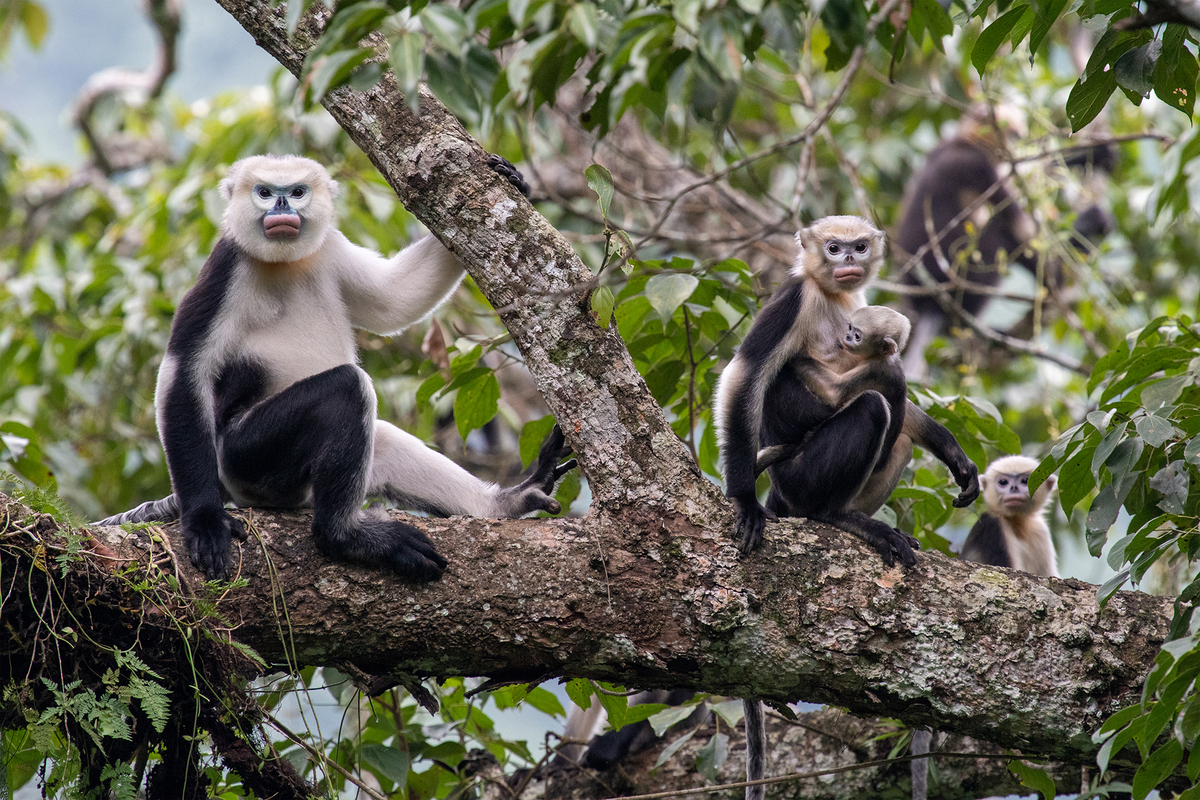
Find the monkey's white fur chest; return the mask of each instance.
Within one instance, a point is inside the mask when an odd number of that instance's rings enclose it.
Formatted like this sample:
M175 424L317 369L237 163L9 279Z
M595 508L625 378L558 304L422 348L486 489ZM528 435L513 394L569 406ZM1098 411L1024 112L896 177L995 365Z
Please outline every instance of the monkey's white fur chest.
M1014 568L1028 573L1045 576L1058 577L1056 568L1057 558L1052 538L1044 519L1037 516L1005 517L1007 525L1011 531L1007 544Z
M229 292L240 300L236 303L225 303L215 322L212 340L210 374L214 376L230 361L248 359L264 366L268 374L268 394L274 394L300 380L341 365L357 363L357 354L352 325L338 286L337 275L329 269L291 269L277 273L243 261L233 278Z

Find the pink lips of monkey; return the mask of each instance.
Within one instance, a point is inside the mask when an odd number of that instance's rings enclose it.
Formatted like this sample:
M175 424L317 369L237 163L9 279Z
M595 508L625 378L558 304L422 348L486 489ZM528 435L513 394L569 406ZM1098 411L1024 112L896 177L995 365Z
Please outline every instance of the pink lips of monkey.
M299 215L293 214L276 214L267 216L264 220L263 224L265 236L269 239L287 239L299 237L301 231L301 219Z
M838 283L849 282L862 279L865 275L865 271L863 267L856 265L844 265L833 270L833 276Z

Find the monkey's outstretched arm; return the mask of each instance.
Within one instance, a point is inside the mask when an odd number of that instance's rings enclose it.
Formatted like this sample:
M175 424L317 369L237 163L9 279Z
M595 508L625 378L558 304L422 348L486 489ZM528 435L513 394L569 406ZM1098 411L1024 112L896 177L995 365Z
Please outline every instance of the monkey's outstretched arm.
M782 287L759 313L735 357L721 375L714 412L724 466L725 494L734 501L738 514L735 532L742 553L750 552L760 542L768 513L759 502L755 488L755 470L764 399L768 387L799 346L794 330L803 299L803 280Z
M962 508L971 504L981 494L977 467L965 454L953 435L943 426L934 420L917 405L909 401L906 407L903 432L912 438L912 443L928 450L948 467L960 489L960 493L953 503L955 507Z
M339 232L331 230L329 237L337 237L338 258L339 284L343 300L353 326L384 335L393 334L427 316L451 295L466 273L457 259L432 234L410 245L389 261L370 250L353 245Z

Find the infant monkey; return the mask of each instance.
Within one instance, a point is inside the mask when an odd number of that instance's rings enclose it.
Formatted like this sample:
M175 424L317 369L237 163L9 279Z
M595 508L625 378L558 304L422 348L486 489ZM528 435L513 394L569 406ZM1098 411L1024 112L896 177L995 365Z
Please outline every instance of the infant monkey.
M838 350L830 359L823 361L808 357L793 360L791 367L812 393L836 411L867 391L875 391L882 395L892 411L886 443L891 446L901 434L907 397L907 383L900 355L908 341L912 325L906 316L890 308L882 306L865 306L852 312L846 333L838 343ZM803 445L786 444L767 447L759 451L756 464L756 475L778 461L794 456Z
M851 313L847 332L839 343L837 353L826 364L809 359L797 365L800 376L814 393L836 408L840 408L865 391L878 391L889 399L898 390L906 394L906 383L899 355L907 343L912 326L906 316L886 306L866 306Z

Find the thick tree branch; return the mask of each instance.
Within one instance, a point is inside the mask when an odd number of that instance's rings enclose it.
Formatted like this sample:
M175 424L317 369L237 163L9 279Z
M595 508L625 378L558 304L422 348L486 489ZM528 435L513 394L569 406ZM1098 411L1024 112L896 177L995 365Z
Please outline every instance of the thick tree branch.
M403 584L385 572L327 561L316 553L306 513L252 513L253 536L234 558L246 588L230 590L219 603L236 636L275 664L355 665L366 672L485 676L504 681L538 681L558 676L589 677L641 688L691 688L730 696L831 703L865 716L892 717L1078 763L1091 759L1090 733L1113 711L1139 700L1140 685L1168 628L1170 601L1134 592L1119 592L1101 612L1093 585L1031 576L923 553L914 568L885 570L875 553L848 534L799 520L772 526L761 554L741 560L723 528L701 528L683 516L628 509L619 514L557 520L413 519L452 560L442 581L422 586ZM95 528L99 541L123 558L144 559L148 534Z

